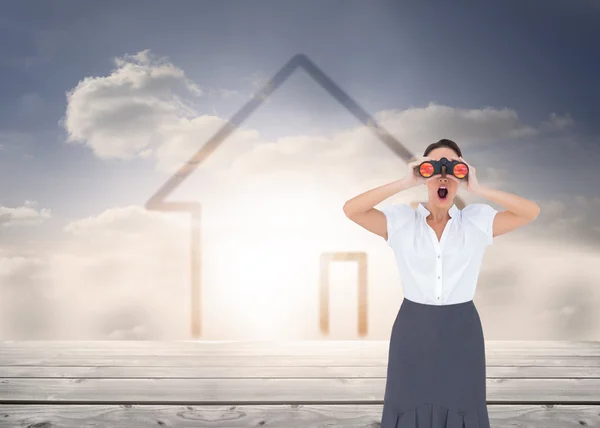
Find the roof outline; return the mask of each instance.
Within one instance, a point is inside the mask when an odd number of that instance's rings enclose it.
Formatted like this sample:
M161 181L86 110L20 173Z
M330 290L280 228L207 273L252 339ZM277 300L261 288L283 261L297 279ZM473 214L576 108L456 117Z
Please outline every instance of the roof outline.
M304 54L300 53L293 56L268 82L248 101L186 162L152 195L145 205L145 209L166 212L189 212L191 216L191 250L190 267L192 299L191 305L192 327L192 337L199 338L201 333L201 280L200 271L201 267L200 232L201 204L197 202L165 202L166 198L205 160L257 109L261 106L266 99L298 69L304 69L312 79L323 88L355 117L374 133L391 151L408 164L415 156L399 141L377 123L374 118L361 107L310 59ZM464 205L462 199L457 196L457 205Z

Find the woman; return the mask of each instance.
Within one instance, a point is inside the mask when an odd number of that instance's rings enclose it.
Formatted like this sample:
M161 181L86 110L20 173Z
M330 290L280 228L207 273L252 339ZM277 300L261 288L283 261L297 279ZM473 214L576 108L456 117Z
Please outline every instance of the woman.
M404 297L391 332L381 428L490 428L486 402L486 373L484 338L479 315L473 301L484 251L496 236L509 232L534 220L540 212L538 204L519 196L479 185L474 167L465 161L457 143L444 139L427 147L422 158L410 163L407 177L368 191L346 202L344 209L347 217L364 228L384 238L394 252L403 288ZM464 162L470 168L467 177L461 180L445 172L424 180L416 169L425 160L438 160L443 157ZM396 193L424 183L428 189L428 201L414 209L402 202L378 210L373 207ZM460 210L452 203L460 186L473 193L505 207L500 213L488 204L471 204Z

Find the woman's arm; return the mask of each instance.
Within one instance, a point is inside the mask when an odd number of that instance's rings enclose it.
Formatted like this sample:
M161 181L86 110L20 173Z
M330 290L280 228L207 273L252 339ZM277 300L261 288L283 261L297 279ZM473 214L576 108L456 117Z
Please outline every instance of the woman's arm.
M388 240L388 234L387 219L384 213L373 207L384 200L401 191L415 186L408 177L378 187L367 191L347 201L344 205L343 209L346 216L355 223L367 230Z
M414 187L414 185L409 178L405 177L405 178L398 180L392 182L367 191L345 202L343 209L346 216L350 217L356 214L361 214L366 212L383 201L396 194L404 190Z
M478 184L470 190L474 194L483 197L504 207L507 210L499 212L495 217L493 224L493 237L501 235L524 225L536 219L540 212L540 208L535 202L511 193L483 186Z
M408 173L401 179L375 188L361 194L347 201L344 205L343 210L347 217L364 214L372 209L376 205L380 203L384 200L401 191L423 184L436 177L425 179L417 174L415 168L425 160L430 160L430 157L420 157L408 163L407 167Z
M456 180L470 192L476 195L483 197L504 207L506 210L497 213L494 218L493 225L493 237L501 235L524 225L536 219L540 212L540 207L534 202L514 194L483 186L479 182L477 176L476 169L461 157L457 158L466 163L469 168L469 176L466 182L457 180L451 176L448 177Z

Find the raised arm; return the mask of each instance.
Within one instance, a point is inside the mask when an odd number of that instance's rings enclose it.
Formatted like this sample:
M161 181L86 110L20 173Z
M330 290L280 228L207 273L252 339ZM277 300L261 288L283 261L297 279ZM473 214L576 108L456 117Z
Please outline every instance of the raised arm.
M384 213L373 207L393 195L403 190L416 186L419 183L414 181L408 176L402 179L386 184L363 193L347 201L344 205L343 209L346 216L351 220L365 229L382 237L387 241L387 221Z
M531 222L537 218L540 212L540 206L532 201L515 194L483 186L479 182L476 173L476 169L461 157L457 158L467 164L469 168L469 177L466 183L461 183L467 190L476 195L483 197L504 207L505 210L497 213L494 218L492 228L492 236L495 237L507 233Z
M540 212L540 207L534 202L515 194L479 185L473 188L473 193L499 204L506 209L498 213L495 217L493 223L493 236L495 237L504 234L529 223L536 219Z

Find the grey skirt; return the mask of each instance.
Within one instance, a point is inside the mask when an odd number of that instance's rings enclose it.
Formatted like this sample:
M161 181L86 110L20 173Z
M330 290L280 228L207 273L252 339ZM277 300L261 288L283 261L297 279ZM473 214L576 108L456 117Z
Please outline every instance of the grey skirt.
M391 332L381 428L490 428L486 402L486 370L484 337L480 318L473 301L447 305L422 304L404 298L402 302Z

